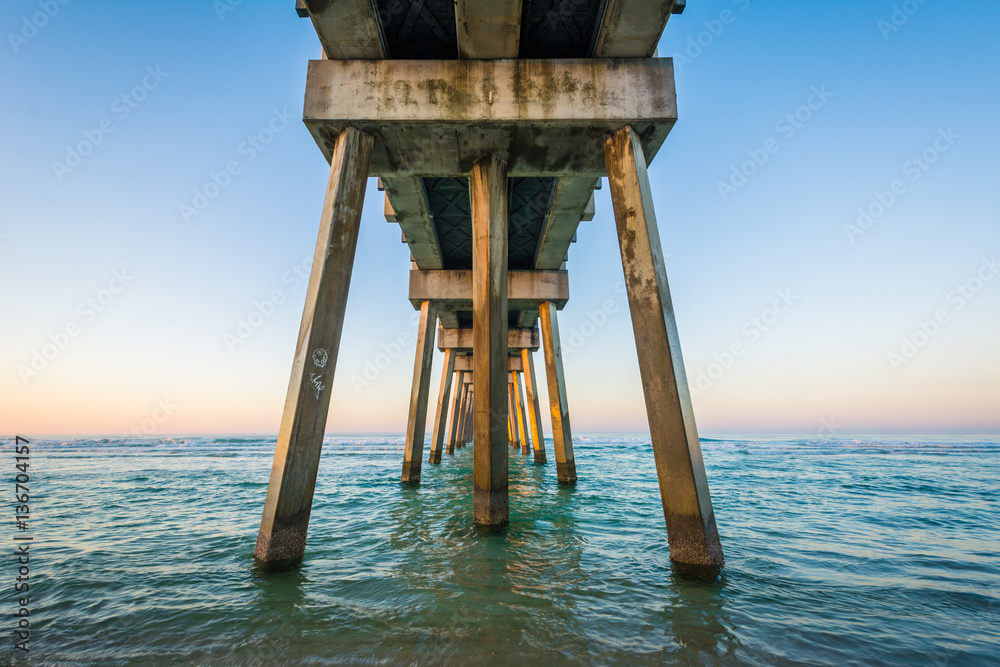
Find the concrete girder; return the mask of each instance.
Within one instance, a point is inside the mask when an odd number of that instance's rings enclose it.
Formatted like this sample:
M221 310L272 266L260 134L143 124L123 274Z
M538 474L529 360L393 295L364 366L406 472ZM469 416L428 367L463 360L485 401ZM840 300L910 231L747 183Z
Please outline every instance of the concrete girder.
M335 59L378 59L386 57L387 53L382 33L379 17L371 0L350 0L333 3L328 0L304 0L304 4L327 58Z
M597 30L593 55L598 58L619 57L650 57L654 55L658 42L671 14L678 13L678 5L683 9L684 3L676 0L607 0L602 18Z
M492 0L485 2L478 0L455 0L456 27L460 59L487 59L516 58L519 50L522 4L521 0Z
M467 328L447 329L442 327L438 329L437 345L439 350L452 349L468 351L473 350L473 329ZM507 338L508 350L520 350L524 349L537 350L539 346L539 329L519 329L509 328Z
M468 311L472 309L474 283L472 270L410 270L409 297L416 310L422 302L428 300L436 301L440 311ZM536 311L539 303L550 301L556 303L561 310L569 299L568 273L564 271L508 271L507 276L508 309L513 312L533 307Z
M412 259L423 269L441 269L444 265L439 240L427 204L427 198L423 187L421 178L412 176L406 177L388 177L381 179L386 197L385 211L387 221L390 221L390 210L393 222L398 223L411 253Z
M597 180L592 177L564 177L559 179L549 210L541 231L534 261L534 268L542 270L559 269L566 256L579 224L586 216L590 205L590 220L593 216L593 193Z
M316 60L309 63L303 121L328 159L334 138L348 125L377 137L370 173L380 176L466 176L481 156L490 152L508 163L508 176L589 176L594 178L606 175L606 162L601 159L604 139L625 125L631 126L640 139L647 162L652 160L676 120L676 100L672 59L475 60L433 61L381 60Z
M462 371L471 372L473 369L473 357L469 354L463 354L454 357L454 371ZM514 350L509 350L508 367L508 371L513 372L520 372L524 369L519 349ZM457 348L444 348L445 353L450 351L457 352Z

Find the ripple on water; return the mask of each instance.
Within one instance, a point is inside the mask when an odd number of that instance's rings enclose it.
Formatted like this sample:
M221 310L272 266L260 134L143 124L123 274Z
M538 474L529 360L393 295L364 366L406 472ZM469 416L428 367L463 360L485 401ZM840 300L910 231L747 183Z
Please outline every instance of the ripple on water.
M874 438L815 441L801 438L709 439L702 441L727 562L719 578L691 580L671 564L648 436L580 437L576 450L580 480L574 489L558 485L552 465L538 466L511 452L511 526L490 536L471 527L471 447L423 471L423 485L413 488L398 484L402 440L395 436L327 438L315 495L306 560L301 567L284 573L260 573L251 558L275 442L272 437L71 439L39 443L38 538L34 574L36 644L31 657L44 662L181 662L195 664L369 663L434 662L661 664L990 664L1000 643L1000 446L988 439L943 440Z

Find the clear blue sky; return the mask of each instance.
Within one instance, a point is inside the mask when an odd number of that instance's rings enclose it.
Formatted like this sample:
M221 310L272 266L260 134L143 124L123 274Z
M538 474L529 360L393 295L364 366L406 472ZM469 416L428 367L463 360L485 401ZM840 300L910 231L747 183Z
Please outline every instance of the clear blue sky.
M990 260L1000 255L999 129L1000 3L990 2L690 0L685 14L672 17L658 49L661 56L676 56L679 121L649 171L700 432L1000 432L1000 278ZM310 21L297 18L292 2L242 2L221 16L211 2L68 2L43 21L39 1L9 0L2 8L0 58L0 264L0 433L122 433L156 416L157 433L277 431L305 291L292 270L312 254L328 170L300 119L307 61L320 53ZM416 327L407 298L408 255L397 228L382 218L381 194L371 184L368 194L329 422L330 432L400 432L405 421ZM598 193L596 219L583 224L569 261L572 300L561 314L571 412L575 432L647 429L634 347L607 187ZM187 223L179 210L233 160L240 171ZM224 337L277 289L283 301L233 350ZM49 343L64 344L35 376L24 372ZM256 148L246 141L267 127L271 142ZM77 163L66 147L96 143ZM894 4L918 11L893 17ZM859 207L874 213L858 225Z

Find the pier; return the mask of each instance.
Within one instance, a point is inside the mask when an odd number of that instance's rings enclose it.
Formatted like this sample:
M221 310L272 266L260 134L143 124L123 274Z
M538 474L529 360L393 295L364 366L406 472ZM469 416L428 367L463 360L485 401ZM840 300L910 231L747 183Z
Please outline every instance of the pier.
M606 176L612 202L671 557L684 564L720 565L723 560L676 328L647 171L678 117L672 60L656 57L656 45L671 16L685 8L682 0L497 0L489 2L466 0L308 0L296 4L300 15L311 20L322 48L321 58L309 62L303 120L331 167L306 300L255 553L258 561L288 563L302 560L368 178L378 176L387 222L397 224L410 253L409 301L420 314L401 474L401 482L414 485L447 455L466 445L473 446L473 522L485 526L504 526L509 520L508 459L512 451L548 466L533 353L542 348L552 430L552 456L560 485L578 481L557 314L569 301L569 253L582 221L593 219L595 190ZM445 357L436 406L429 404L434 347ZM423 467L428 415L432 435Z

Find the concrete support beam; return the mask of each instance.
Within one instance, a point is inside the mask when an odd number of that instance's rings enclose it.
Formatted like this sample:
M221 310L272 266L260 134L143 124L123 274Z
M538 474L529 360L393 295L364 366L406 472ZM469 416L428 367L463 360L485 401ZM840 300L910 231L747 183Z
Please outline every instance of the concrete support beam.
M522 349L521 353L522 363L524 370L525 390L529 424L534 451L534 463L547 463L545 448L544 434L541 421L541 412L532 353L527 349Z
M449 329L441 327L438 331L437 345L439 350L452 348L461 351L472 351L474 346L474 329ZM534 350L539 348L539 330L535 329L509 329L507 336L507 348L511 350L529 349Z
M433 358L434 327L436 323L436 303L427 300L421 306L407 425L402 472L402 483L418 484L420 480L422 457L425 435L426 418L429 398L430 377Z
M454 350L445 350L441 384L439 390L434 423L429 463L434 464L440 464L447 427L448 411L452 382L454 374L456 357Z
M316 60L309 63L303 120L325 155L330 156L331 140L348 124L379 137L373 156L372 171L384 179L391 176L467 176L479 156L490 152L508 163L508 176L605 176L607 167L600 157L604 138L627 123L639 132L648 160L654 156L676 120L676 100L672 59L629 59L521 60Z
M605 145L610 187L652 442L668 535L671 558L678 562L703 565L722 565L723 558L682 357L642 147L633 129L627 126L609 137Z
M474 386L471 385L468 387L467 406L465 418L465 423L461 445L463 448L473 440L474 434L473 425L474 417L474 406L473 402Z
M573 484L577 481L568 406L557 317L557 309L553 303L540 305L540 316L546 366L546 372L553 436L554 451L556 459L558 482L565 484Z
M508 373L508 430L509 434L508 438L510 446L516 449L520 447L519 434L516 424L516 408L514 402L514 388L512 378L513 373Z
M463 270L411 270L409 276L409 299L416 309L423 301L434 300L441 311L467 311L472 309L474 288L473 271ZM569 284L567 271L552 270L548 271L509 271L507 278L508 308L513 311L537 306L540 302L553 301L562 309L569 298Z
M531 452L531 444L529 438L529 430L527 426L520 372L512 372L513 379L514 399L516 414L516 420L518 429L519 439L523 455Z
M505 161L488 154L473 165L470 180L473 240L473 317L474 397L478 399L474 408L474 498L473 517L476 524L490 526L505 525L509 520L508 487L508 457L504 427L507 417L506 390L508 346L508 315L507 290L509 181Z
M521 25L521 0L492 0L485 2L478 0L455 0L457 35L460 59L493 59L514 58L518 57Z
M461 410L463 406L462 402L464 397L465 384L464 383L466 374L465 370L456 372L454 381L456 385L451 409L449 435L448 439L447 452L449 455L453 455L458 439L458 433L460 426Z
M463 384L462 391L462 396L460 408L459 429L456 444L459 448L464 447L467 440L467 428L469 409L469 399L472 387L468 384Z
M561 267L580 222L587 213L587 208L593 199L593 192L598 180L592 177L563 177L558 181L549 210L541 231L534 261L534 268L540 270L556 270Z
M604 13L598 28L594 49L594 56L599 58L612 57L650 57L654 55L658 42L670 16L674 11L678 0L607 0Z
M330 59L377 59L386 57L387 51L384 45L378 16L375 9L375 3L370 0L341 0L335 3L328 0L304 0L304 4L311 19L325 53Z
M455 356L454 362L456 371L473 371L474 364L472 355ZM508 371L521 371L523 366L519 350L510 352L516 356L509 356L507 367ZM445 351L450 351L454 348L446 348Z
M338 354L374 138L349 127L337 137L333 149L331 168L301 325L261 522L255 548L255 559L268 563L297 562L303 557L314 490Z
M387 177L381 179L386 194L386 218L388 222L390 210L394 222L398 223L411 253L412 259L421 269L440 269L444 267L439 240L428 207L421 177L412 176Z

